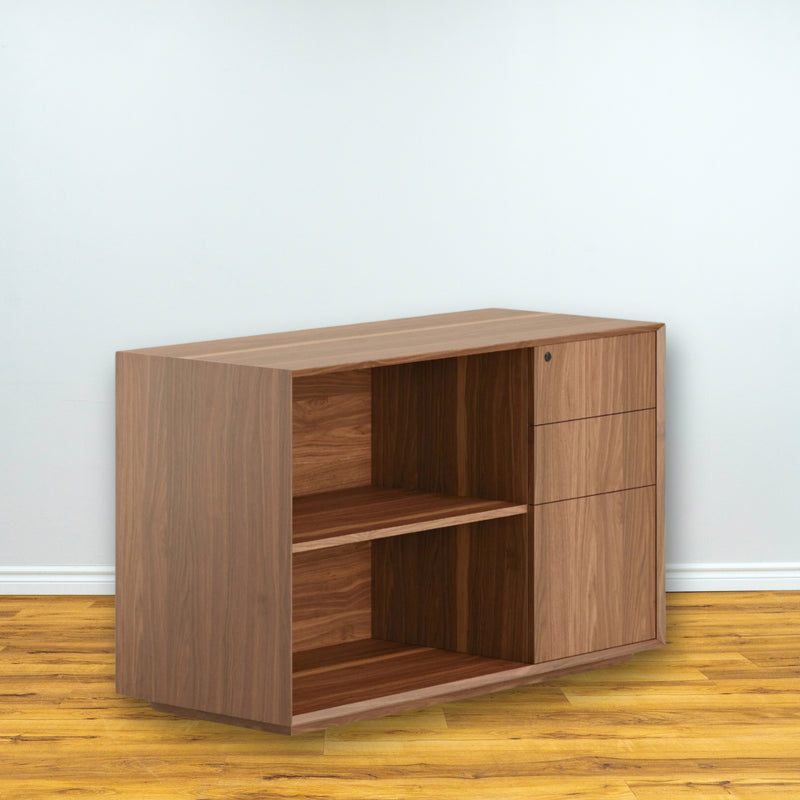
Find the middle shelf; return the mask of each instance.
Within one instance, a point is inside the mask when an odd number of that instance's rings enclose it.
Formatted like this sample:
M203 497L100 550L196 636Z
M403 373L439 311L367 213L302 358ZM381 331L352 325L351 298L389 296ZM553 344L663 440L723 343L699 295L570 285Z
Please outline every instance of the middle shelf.
M411 490L364 486L356 488L337 490L296 497L293 501L293 537L292 552L296 553L370 540L518 515L527 513L528 505L471 497L464 497Z

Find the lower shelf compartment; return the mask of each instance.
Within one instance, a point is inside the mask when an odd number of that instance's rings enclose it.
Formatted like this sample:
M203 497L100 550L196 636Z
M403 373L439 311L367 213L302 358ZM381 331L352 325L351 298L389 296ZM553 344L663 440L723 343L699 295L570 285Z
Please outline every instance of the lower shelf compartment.
M378 639L365 639L352 642L299 652L294 655L293 674L293 715L299 715L401 693L410 692L456 681L490 675L532 665L521 662L489 658L433 648L402 644Z

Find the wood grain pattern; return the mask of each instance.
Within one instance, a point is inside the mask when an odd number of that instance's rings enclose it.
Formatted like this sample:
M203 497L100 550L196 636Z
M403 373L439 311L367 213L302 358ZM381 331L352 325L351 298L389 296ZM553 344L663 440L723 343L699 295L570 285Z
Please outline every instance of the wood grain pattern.
M155 702L287 725L290 721L290 524L290 376L285 373L119 353L117 364L117 685L120 692Z
M505 352L400 365L373 370L373 483L378 486L402 488L523 503L527 503L527 358L524 351Z
M494 322L512 318L525 317L544 313L519 310L489 308L421 316L274 333L139 349L135 351L155 355L202 359L208 356L221 356L232 351L236 352L313 344L322 341L345 341L353 338L376 337L379 341L381 335L393 335L407 331L439 329L467 326L477 323Z
M485 689L542 679L545 674L608 661L658 644L663 632L663 608L654 594L663 572L663 500L608 499L570 512L560 508L563 493L612 491L645 480L663 485L663 447L658 444L663 418L663 364L655 324L502 310L482 311L119 354L120 687L161 707L207 718L294 732ZM358 666L358 695L324 698L321 687L354 664L300 670L302 692L292 710L291 652L320 654L319 648L350 648L370 636L468 657L508 661L501 678L489 669L422 686L389 683L371 690ZM588 599L564 636L552 632L567 604L546 582L564 576L586 590ZM548 426L547 414L579 413L594 419ZM530 532L528 502L544 501L560 510L535 512L536 527ZM547 372L536 359L546 345L557 355ZM589 566L565 558L604 550ZM532 484L529 474L531 455L537 461ZM530 452L529 422L536 423Z
M292 422L293 496L361 486L371 481L371 374L369 370L356 370L309 377L295 377L292 382Z
M286 370L296 375L321 373L514 349L524 349L539 344L656 329L655 323L500 309L484 309L475 311L324 329L276 334L206 343L142 349L136 352Z
M232 353L221 356L208 356L205 360L289 370L296 374L319 374L333 370L371 367L526 348L544 342L561 342L619 333L655 330L652 323L540 314L536 315L523 315L518 318L450 328L414 330L374 337L355 337L345 340L320 341L312 344Z
M654 639L655 632L655 488L648 487L535 506L533 527L534 551L533 567L534 581L534 655L537 663L625 644Z
M533 415L531 423L536 425L655 407L655 362L654 333L648 332L536 347L533 351L534 393L531 405ZM548 352L552 360L544 360Z
M378 715L393 714L404 711L423 708L431 704L472 698L478 695L526 685L531 685L577 673L589 671L623 663L629 659L634 650L630 646L615 648L595 656L594 660L588 662L586 657L560 660L557 666L525 664L495 672L479 670L470 677L461 677L455 680L422 686L423 681L409 689L374 698L321 709L297 715L293 718L292 733L298 734L364 720L371 720ZM505 662L492 659L485 659L496 664ZM433 651L439 653L448 651Z
M369 542L363 542L324 551L315 551L293 555L292 577L292 648L294 652L368 638L371 634L371 606L372 556Z
M299 715L433 686L496 673L525 666L519 663L464 654L431 648L393 644L391 649L379 639L374 651L363 643L356 643L356 647L347 644L317 652L303 654L303 659L296 659L297 666L293 682L293 706L295 715Z
M704 797L731 800L792 800L800 794L800 764L797 758L797 711L800 706L800 591L770 592L681 593L668 595L668 645L633 655L627 664L550 681L290 737L158 713L145 702L114 693L114 602L112 597L0 597L0 797L51 800L60 797L92 797L227 800L276 795L301 800L362 800L433 797L445 800L534 798L541 800L699 800Z
M293 532L293 552L298 553L317 549L335 547L349 543L389 537L504 517L527 514L527 505L398 489L389 489L367 486L357 488L306 496L294 499Z
M656 410L646 410L537 426L531 438L533 468L531 494L534 503L544 503L654 484L656 480L656 441L654 435Z
M655 336L655 381L656 393L655 445L656 501L656 540L655 559L656 607L655 611L656 621L656 636L662 643L666 644L666 604L665 581L665 510L666 506L665 497L666 470L665 463L665 328L662 324L657 330Z
M378 638L516 661L525 661L528 652L527 585L528 542L526 517L512 517L446 530L377 541L373 545L373 635Z

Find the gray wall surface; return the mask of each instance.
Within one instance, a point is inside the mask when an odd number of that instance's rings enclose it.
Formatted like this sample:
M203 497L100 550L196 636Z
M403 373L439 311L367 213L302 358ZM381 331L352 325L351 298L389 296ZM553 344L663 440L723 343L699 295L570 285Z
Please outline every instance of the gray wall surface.
M773 0L642 2L517 2L218 0L213 2L4 0L0 10L0 592L31 580L55 592L74 579L76 592L113 577L113 353L120 349L492 306L663 321L668 325L668 553L673 588L725 588L727 574L735 587L800 588L798 269L800 265L800 4Z

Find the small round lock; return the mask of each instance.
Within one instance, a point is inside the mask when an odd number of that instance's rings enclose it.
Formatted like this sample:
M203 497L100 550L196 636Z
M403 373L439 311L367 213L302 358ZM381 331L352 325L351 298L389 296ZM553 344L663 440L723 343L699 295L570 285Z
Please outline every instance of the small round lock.
M547 362L551 361L552 357L552 355L548 350L544 355L544 360Z

